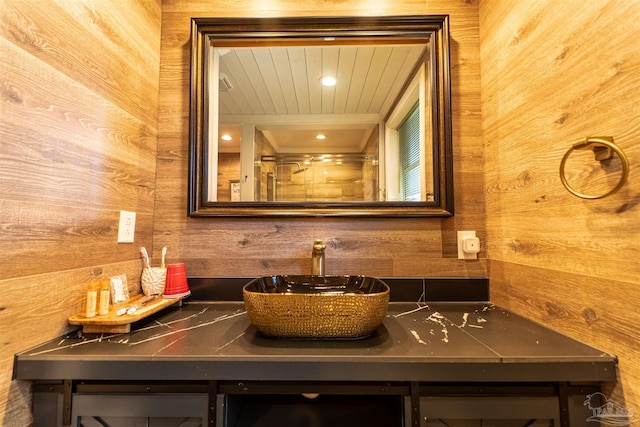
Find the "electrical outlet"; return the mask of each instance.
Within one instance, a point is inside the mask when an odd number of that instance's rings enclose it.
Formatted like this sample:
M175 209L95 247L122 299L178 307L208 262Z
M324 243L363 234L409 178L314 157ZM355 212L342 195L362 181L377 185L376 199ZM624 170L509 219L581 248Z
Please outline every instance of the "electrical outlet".
M134 241L136 214L135 212L124 211L120 211L120 217L118 233L118 243L133 243Z
M480 242L476 235L476 231L458 231L457 234L458 259L477 259L477 254L480 250Z

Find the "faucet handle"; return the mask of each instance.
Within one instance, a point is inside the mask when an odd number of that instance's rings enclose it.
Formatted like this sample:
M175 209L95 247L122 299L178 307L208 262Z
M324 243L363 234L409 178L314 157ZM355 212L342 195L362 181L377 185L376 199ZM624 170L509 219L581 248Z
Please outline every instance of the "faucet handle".
M325 249L325 246L322 239L314 239L314 243L313 245L314 249L321 250Z

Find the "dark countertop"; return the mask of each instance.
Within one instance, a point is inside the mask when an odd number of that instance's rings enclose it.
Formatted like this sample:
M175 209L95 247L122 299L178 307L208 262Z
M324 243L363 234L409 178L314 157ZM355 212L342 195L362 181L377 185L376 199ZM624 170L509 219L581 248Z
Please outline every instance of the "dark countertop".
M249 321L242 302L205 302L188 300L180 307L172 307L149 319L136 323L129 334L73 334L52 340L15 356L14 378L28 380L182 380L367 381L478 382L602 382L617 380L616 357L586 345L490 303L444 302L424 304L392 302L385 320L372 336L359 340L289 340L269 338L261 335Z

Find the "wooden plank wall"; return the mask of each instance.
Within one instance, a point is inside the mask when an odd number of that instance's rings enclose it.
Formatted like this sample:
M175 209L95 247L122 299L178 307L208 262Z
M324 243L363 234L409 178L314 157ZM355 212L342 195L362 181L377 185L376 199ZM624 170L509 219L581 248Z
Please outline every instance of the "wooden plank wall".
M160 50L160 1L102 2L10 0L0 7L0 54L2 66L0 98L0 208L3 251L0 266L0 333L3 349L0 365L0 425L27 425L30 417L28 386L10 380L13 353L65 332L67 317L82 307L82 285L93 275L127 273L134 286L140 266L137 247L153 242L154 253L167 244L171 260L186 260L190 275L259 275L277 272L308 272L311 239L319 237L328 241L327 264L329 273L358 273L389 276L458 276L487 274L484 241L489 243L493 300L620 356L621 381L612 395L636 410L639 406L638 314L632 305L639 292L634 236L638 236L638 153L639 57L630 42L640 35L638 10L632 2L598 1L581 3L580 8L559 8L557 1L522 2L486 1L481 3L484 122L480 116L480 45L477 4L463 0L410 0L378 2L373 10L369 1L306 0L262 7L251 1L164 1ZM451 15L456 217L449 219L190 219L186 217L186 190L188 118L189 17L447 13ZM632 161L629 183L615 197L589 202L572 197L560 185L557 173L559 160L571 142L588 134L613 135ZM480 262L462 262L455 259L455 230L476 229L484 243ZM138 212L136 245L115 245L119 209ZM159 100L157 76L160 61L162 65ZM489 215L485 234L485 196Z
M84 298L84 285L92 276L126 274L133 289L137 288L141 265L138 249L142 244L151 248L154 206L161 6L160 1L120 1L115 8L112 3L99 0L76 1L70 0L10 0L0 2L0 235L2 245L0 260L0 425L25 426L31 423L31 398L28 384L11 380L14 354L67 331L67 317L81 310ZM116 243L120 209L137 212L135 244L121 245Z
M636 307L640 296L640 264L638 258L640 227L640 51L637 41L640 36L640 9L638 2L598 0L563 6L560 1L542 0L536 2L484 0L480 3L483 126L486 168L487 242L492 295L494 301L619 357L621 382L612 388L610 398L636 411L640 410L640 313ZM559 163L572 143L587 136L612 136L629 157L631 169L627 184L616 194L603 199L585 200L572 195L560 184ZM602 194L619 180L621 165L617 158L600 166L589 152L573 153L567 166L567 177L574 186L590 194Z
M332 274L364 274L382 276L487 276L484 249L478 262L457 261L456 229L476 230L484 240L483 169L480 109L478 4L462 0L388 0L376 2L373 9L369 0L301 0L294 2L266 2L221 0L214 3L203 0L166 0L163 4L157 180L157 196L154 232L154 252L168 245L170 261L185 261L190 276L258 276L277 273L310 273L312 240L321 237L327 244L327 273ZM193 219L186 216L186 195L188 164L188 135L190 18L212 16L379 15L426 14L447 14L451 15L455 182L456 216L450 219L323 219L319 218L285 219Z

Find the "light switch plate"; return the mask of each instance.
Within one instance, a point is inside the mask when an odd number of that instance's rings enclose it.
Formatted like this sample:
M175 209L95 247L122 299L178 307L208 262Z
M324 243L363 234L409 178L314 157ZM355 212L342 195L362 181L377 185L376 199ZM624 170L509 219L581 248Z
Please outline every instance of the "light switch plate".
M118 243L134 243L135 226L136 218L136 213L122 210L124 211L120 211L120 217L118 233Z

